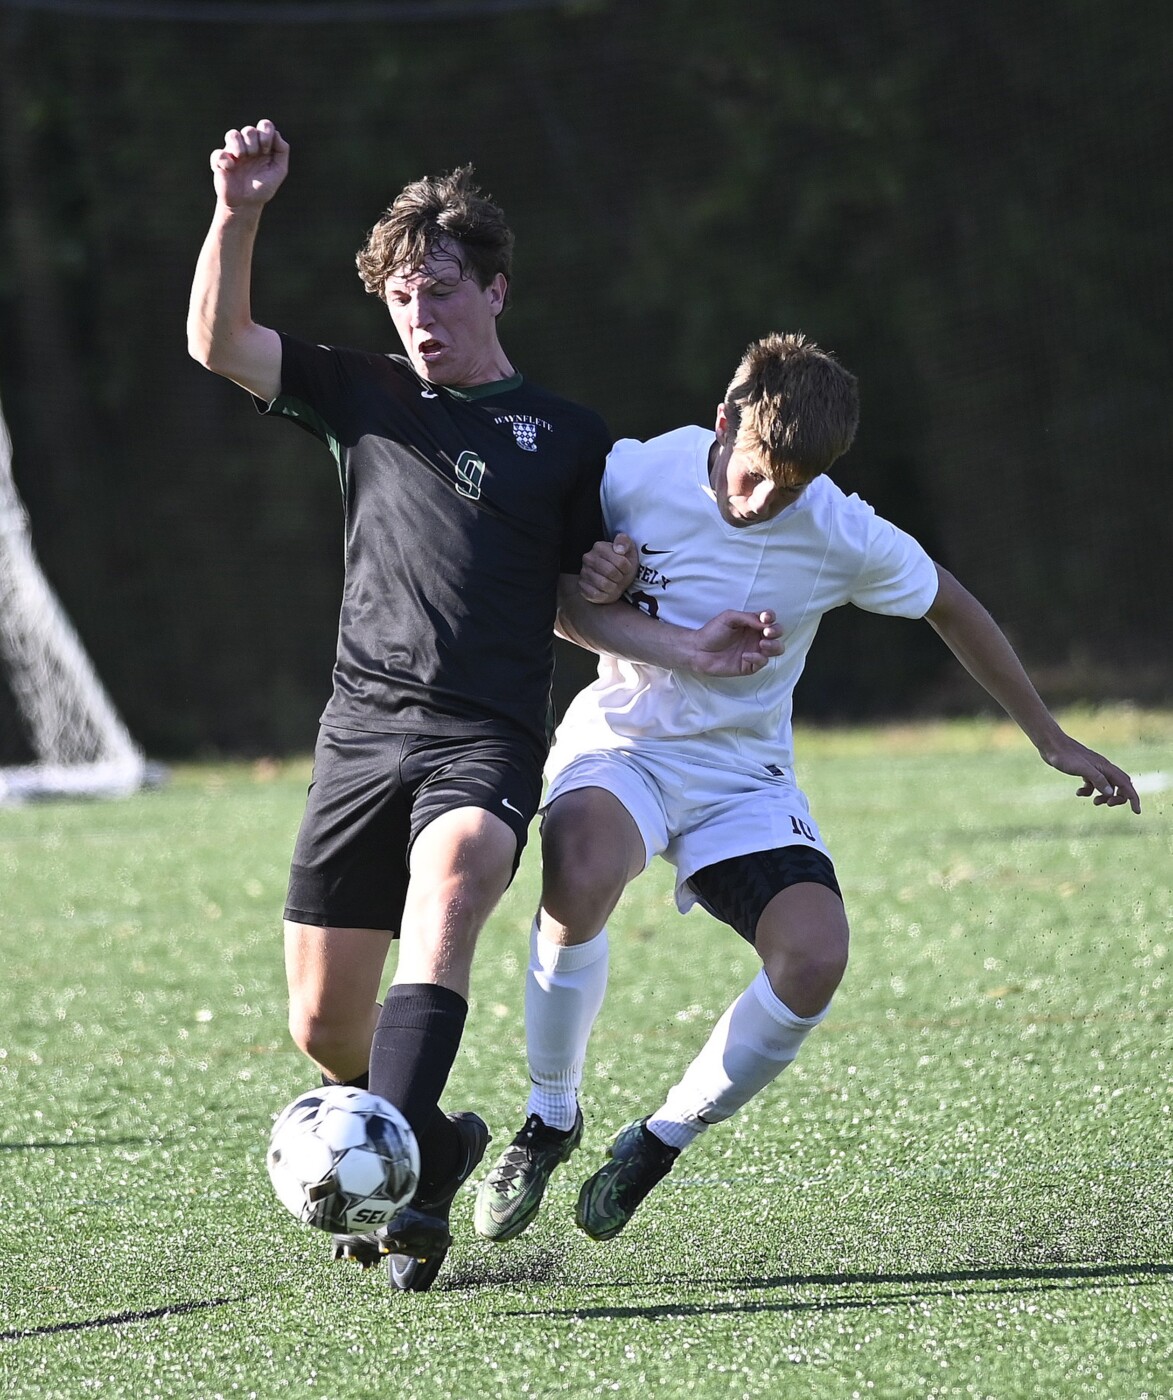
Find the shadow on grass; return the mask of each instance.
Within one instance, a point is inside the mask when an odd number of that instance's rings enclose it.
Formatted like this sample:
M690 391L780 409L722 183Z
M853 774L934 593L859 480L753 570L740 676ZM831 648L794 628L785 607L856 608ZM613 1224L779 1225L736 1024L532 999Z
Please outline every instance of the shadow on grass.
M163 1137L148 1137L97 1138L81 1139L51 1140L28 1142L0 1142L0 1152L15 1152L64 1149L81 1149L132 1146L160 1145L168 1140Z
M1173 1264L1155 1263L1002 1268L930 1272L786 1275L736 1280L689 1280L689 1287L707 1287L720 1291L763 1291L804 1288L829 1289L880 1288L884 1291L773 1302L668 1303L663 1305L586 1307L563 1309L545 1308L531 1312L513 1310L506 1315L604 1319L677 1317L681 1316L744 1313L813 1313L918 1303L932 1297L946 1298L995 1292L1000 1295L1078 1289L1103 1285L1114 1287L1135 1286L1151 1279L1173 1277ZM604 1284L604 1287L635 1287L641 1284ZM678 1285L679 1280L663 1280L664 1284ZM989 1285L1017 1285L991 1289Z
M225 1297L177 1304L141 1311L128 1311L97 1318L51 1324L36 1327L0 1332L0 1342L9 1342L54 1334L120 1326L223 1306L244 1300Z

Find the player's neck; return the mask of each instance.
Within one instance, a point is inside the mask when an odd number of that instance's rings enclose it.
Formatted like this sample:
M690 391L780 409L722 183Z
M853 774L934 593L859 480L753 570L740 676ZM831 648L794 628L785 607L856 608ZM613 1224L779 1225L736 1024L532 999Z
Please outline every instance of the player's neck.
M469 390L479 388L513 378L518 373L498 342L494 342L493 346L489 347L484 355L474 362L470 368L463 370L458 381L449 382L446 386L455 390Z

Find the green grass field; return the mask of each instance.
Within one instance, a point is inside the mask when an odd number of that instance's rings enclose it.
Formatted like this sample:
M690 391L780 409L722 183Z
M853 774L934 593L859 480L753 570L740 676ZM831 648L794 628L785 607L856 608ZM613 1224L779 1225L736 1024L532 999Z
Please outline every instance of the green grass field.
M1169 949L1173 936L1173 717L1121 709L1066 716L1069 729L1145 779L1144 815L1092 808L1008 726L970 722L920 728L799 733L800 776L836 858L854 928L853 961L830 1016L777 1085L689 1152L617 1241L596 1245L572 1226L574 1194L619 1125L653 1106L755 968L749 948L703 914L675 915L665 866L634 885L613 922L612 991L597 1030L584 1095L588 1134L528 1235L497 1247L472 1237L470 1193L453 1211L460 1237L432 1294L393 1295L381 1274L327 1263L327 1239L287 1218L270 1190L262 1159L272 1115L313 1079L285 1036L279 924L287 861L305 792L306 764L184 769L162 790L112 804L50 804L0 812L0 1113L0 1393L13 1397L379 1397L480 1400L501 1396L1140 1397L1173 1396L1173 1137ZM535 848L482 940L464 1049L445 1102L483 1113L501 1146L519 1123L525 1088L520 1000L537 865Z

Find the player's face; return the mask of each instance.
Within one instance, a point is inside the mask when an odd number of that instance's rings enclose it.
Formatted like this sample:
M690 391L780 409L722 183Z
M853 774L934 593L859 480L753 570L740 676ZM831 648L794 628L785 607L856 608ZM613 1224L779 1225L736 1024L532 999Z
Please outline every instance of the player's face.
M718 411L716 441L710 450L709 475L721 515L731 525L740 528L771 520L800 498L805 487L789 488L781 486L765 475L756 459L737 449L735 435L725 415L725 408L722 404Z
M509 376L513 371L497 340L496 319L504 304L506 279L500 274L484 289L472 275L466 275L457 251L440 244L419 269L394 271L385 283L385 295L391 318L413 368L426 381L451 386L469 386L493 382Z

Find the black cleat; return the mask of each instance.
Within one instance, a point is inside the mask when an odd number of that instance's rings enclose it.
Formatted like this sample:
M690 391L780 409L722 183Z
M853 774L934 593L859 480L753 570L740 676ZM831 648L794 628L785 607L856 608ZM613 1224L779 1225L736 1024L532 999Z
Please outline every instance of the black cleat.
M567 1160L582 1141L583 1118L580 1109L570 1130L551 1129L536 1113L531 1115L478 1188L474 1223L478 1235L497 1242L505 1242L521 1234L535 1218L551 1175L555 1168Z
M652 1189L671 1170L680 1150L664 1143L646 1128L646 1118L626 1125L608 1149L610 1160L583 1184L576 1207L575 1218L579 1227L595 1240L609 1240L620 1232Z
M349 1260L358 1264L365 1270L379 1263L390 1252L384 1246L383 1241L379 1232L367 1232L355 1234L334 1234L333 1239L333 1260Z
M459 1132L465 1151L465 1161L454 1177L426 1197L417 1196L377 1233L382 1254L389 1255L389 1277L392 1287L401 1291L428 1291L443 1264L452 1241L449 1223L451 1205L457 1192L479 1164L491 1139L487 1126L479 1116L469 1111L447 1115Z

